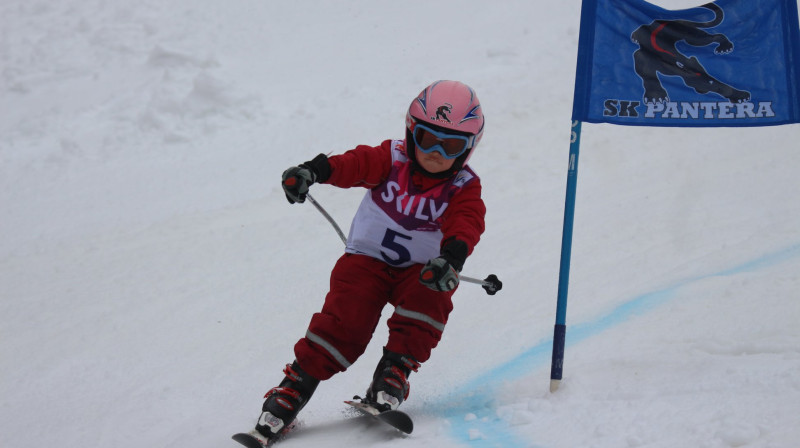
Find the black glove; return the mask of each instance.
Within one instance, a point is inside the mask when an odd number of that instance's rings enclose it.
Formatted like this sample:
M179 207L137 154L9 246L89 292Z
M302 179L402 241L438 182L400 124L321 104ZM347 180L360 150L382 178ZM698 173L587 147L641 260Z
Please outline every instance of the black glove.
M302 203L304 202L310 186L314 184L316 176L310 169L300 166L295 166L284 171L282 177L282 186L287 199L291 203Z
M427 287L436 291L450 291L456 288L459 283L459 279L458 274L462 268L468 253L467 245L462 241L451 238L442 246L440 257L429 260L420 272L420 282Z
M287 199L291 203L304 203L310 186L317 182L325 182L330 176L331 168L326 155L320 154L313 159L298 166L291 167L283 172L282 177L282 186Z
M436 291L450 291L454 289L458 286L459 282L458 272L448 261L441 257L437 257L428 261L420 273L420 282L429 288Z

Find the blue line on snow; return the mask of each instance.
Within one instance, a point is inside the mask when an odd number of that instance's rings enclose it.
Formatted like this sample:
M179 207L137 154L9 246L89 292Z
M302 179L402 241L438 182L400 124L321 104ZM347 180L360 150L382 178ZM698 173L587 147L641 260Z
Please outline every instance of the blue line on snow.
M508 422L499 417L494 397L499 387L506 383L517 379L549 364L552 346L552 338L541 342L509 361L490 370L453 391L447 399L440 401L446 405L433 406L432 412L443 416L449 421L452 434L457 439L476 447L532 447L531 442L521 438L514 433ZM673 298L680 288L708 278L733 275L765 269L800 256L800 243L781 250L716 273L690 278L670 287L638 296L623 304L596 320L570 327L567 334L567 346L573 345L627 321L632 317L649 312Z

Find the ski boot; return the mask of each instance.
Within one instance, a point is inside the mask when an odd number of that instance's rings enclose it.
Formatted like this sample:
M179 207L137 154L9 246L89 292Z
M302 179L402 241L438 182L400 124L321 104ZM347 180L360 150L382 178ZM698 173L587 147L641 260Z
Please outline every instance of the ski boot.
M407 379L411 372L416 372L420 365L413 357L392 352L384 348L384 354L377 366L373 376L373 380L368 389L364 401L382 412L390 410L396 410L403 401L409 396L410 386Z
M255 429L266 438L274 439L280 436L283 429L292 423L300 411L312 396L320 381L312 377L300 368L296 360L292 365L287 364L283 372L286 376L279 386L272 389L265 395L265 401L262 408L262 412Z

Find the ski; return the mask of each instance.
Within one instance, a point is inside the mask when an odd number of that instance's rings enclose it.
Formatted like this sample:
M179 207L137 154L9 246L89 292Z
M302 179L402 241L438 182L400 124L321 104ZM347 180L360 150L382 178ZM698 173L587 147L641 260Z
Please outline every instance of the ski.
M371 417L379 421L389 425L405 434L410 434L413 430L413 422L409 415L399 410L390 410L382 412L368 403L352 400L348 400L344 402L363 415ZM300 422L296 420L286 427L274 438L267 438L254 429L245 433L236 433L231 438L247 448L267 448L271 447L282 440L291 432L300 426Z
M256 431L253 430L247 433L238 433L233 435L231 438L247 448L265 448L274 444L278 439L268 439Z
M299 425L296 420L279 432L275 438L267 438L254 429L246 433L238 433L233 435L231 438L247 448L269 448L285 438L288 433L295 429Z
M404 433L409 434L413 431L413 422L409 415L399 410L388 410L382 412L368 403L351 400L347 400L344 402L364 415L370 416L382 422L387 424Z

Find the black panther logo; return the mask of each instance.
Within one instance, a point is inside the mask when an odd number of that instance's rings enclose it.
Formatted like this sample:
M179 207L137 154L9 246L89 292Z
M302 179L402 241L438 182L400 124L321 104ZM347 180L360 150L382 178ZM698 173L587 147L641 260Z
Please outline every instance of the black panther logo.
M658 73L669 76L680 76L685 84L701 94L713 92L733 102L742 102L749 101L751 96L749 92L737 89L716 79L709 74L696 57L688 58L677 50L676 44L681 41L696 47L717 44L714 53L719 55L730 53L735 45L723 34L710 34L702 28L712 28L722 23L724 16L723 10L712 2L701 6L714 12L715 18L708 22L694 22L686 20L656 20L648 25L641 25L630 37L640 48L634 52L635 71L642 80L645 91L644 98L645 103L668 102L670 97L658 78Z
M436 120L441 120L445 121L449 123L451 122L447 116L452 110L453 105L446 103L443 105L438 107L436 112L436 116L431 118L433 118Z

